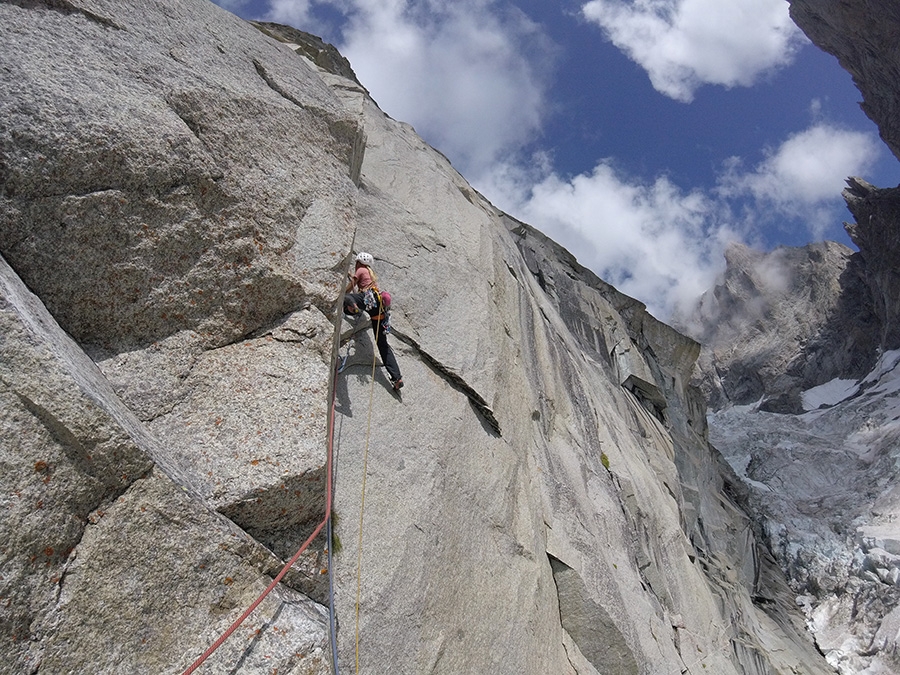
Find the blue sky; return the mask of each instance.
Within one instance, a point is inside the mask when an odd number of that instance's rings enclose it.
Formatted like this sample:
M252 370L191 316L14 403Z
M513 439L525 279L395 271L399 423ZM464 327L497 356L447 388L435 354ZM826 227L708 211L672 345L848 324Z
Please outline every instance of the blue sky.
M220 0L216 3L244 18L277 21L317 34L340 49L381 108L392 117L411 123L425 140L446 154L468 181L499 207L544 231L575 253L579 261L665 319L679 303L688 303L712 285L723 264L722 252L729 242L740 241L763 249L827 239L850 243L840 224L851 217L840 196L845 176L858 175L881 187L900 183L900 167L859 108L860 94L835 59L814 47L790 21L785 0L531 0Z

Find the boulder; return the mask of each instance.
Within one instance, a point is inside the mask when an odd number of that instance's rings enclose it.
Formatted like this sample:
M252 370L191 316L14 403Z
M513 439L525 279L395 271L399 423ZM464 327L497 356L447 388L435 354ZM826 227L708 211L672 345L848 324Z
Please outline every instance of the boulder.
M268 584L268 576L278 570L278 559L238 527L211 509L194 493L191 475L168 458L165 447L117 397L101 372L0 257L0 413L3 492L6 506L0 529L3 538L0 623L6 656L0 673L42 672L182 672ZM272 667L307 668L306 672L329 672L322 608L287 585L280 587L245 624L240 635L218 653L212 664L241 663L245 673L270 673Z

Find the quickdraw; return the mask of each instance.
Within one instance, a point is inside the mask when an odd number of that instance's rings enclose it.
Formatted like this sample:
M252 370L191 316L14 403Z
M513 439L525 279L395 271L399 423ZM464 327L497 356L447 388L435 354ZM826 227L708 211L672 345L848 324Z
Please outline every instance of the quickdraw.
M372 313L370 312L381 305L380 293L377 288L371 287L364 292L363 300L366 311Z
M381 330L386 334L391 332L390 319L390 312L385 307L383 301L381 292L378 288L373 286L365 291L363 297L363 301L365 309L370 316L371 321L382 320ZM377 308L378 314L374 313Z

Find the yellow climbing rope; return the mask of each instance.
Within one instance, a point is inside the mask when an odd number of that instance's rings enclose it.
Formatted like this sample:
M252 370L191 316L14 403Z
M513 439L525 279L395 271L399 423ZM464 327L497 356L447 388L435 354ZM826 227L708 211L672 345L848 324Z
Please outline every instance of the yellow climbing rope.
M359 647L360 632L359 627L361 587L361 573L364 513L368 454L370 442L376 363L376 349L378 341L378 332L381 328L380 322L375 335L375 342L373 346L373 355L370 382L370 391L366 438L364 450L359 525L357 573L357 588L355 614L356 627L355 632L355 649L356 675L359 673L360 652Z

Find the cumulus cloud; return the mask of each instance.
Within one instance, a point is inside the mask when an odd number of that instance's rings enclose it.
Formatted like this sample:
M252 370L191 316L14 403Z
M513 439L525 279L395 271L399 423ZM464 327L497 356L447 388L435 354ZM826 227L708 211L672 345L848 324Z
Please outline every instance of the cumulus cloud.
M592 172L565 179L551 172L538 182L529 185L530 176L518 174L510 167L503 167L487 183L498 196L497 203L512 214L537 227L576 254L579 262L622 291L643 301L654 315L665 320L678 305L690 303L709 287L724 265L723 251L726 245L740 236L731 225L726 205L697 190L684 192L664 176L648 183L634 180L620 174L610 161L598 163Z
M752 85L762 74L789 63L805 38L789 17L789 4L782 0L592 0L582 6L582 14L586 19L599 25L611 42L647 71L654 88L673 99L688 102L692 100L696 90L705 83L728 87Z
M352 0L348 5L349 23L343 28L344 43L339 47L380 106L391 116L411 123L426 140L449 156L467 176L484 169L502 155L521 148L538 134L547 110L547 91L554 48L534 23L516 9L488 0L459 0L451 3L435 0Z
M748 196L755 200L759 208L773 210L779 214L804 221L814 238L821 238L823 231L830 223L830 205L838 201L846 176L864 174L873 166L880 152L879 142L870 134L842 129L826 123L818 123L805 130L791 136L778 147L767 151L765 159L750 171L744 171L740 159L732 158L720 180L719 194L724 198L736 198Z
M599 161L593 170L573 177L557 173L551 153L536 154L527 162L516 161L519 152L540 133L549 105L547 100L554 46L527 17L501 0L272 0L268 18L308 27L321 7L341 14L342 39L338 46L381 107L393 117L412 123L427 141L449 156L471 183L503 210L539 228L576 254L581 263L621 290L645 302L652 313L665 321L679 305L689 304L711 286L724 265L723 249L733 240L753 241L764 218L800 218L817 237L832 219L846 175L864 172L877 153L877 141L868 135L838 129L820 120L821 104L814 101L810 110L816 123L768 151L762 161L748 169L738 157L726 163L715 189L684 190L664 176L644 180L622 174L611 160ZM647 69L657 89L687 102L701 84L749 85L763 73L789 61L801 38L789 19L785 0L592 0L583 6L584 16L601 25L613 41Z
M537 158L528 168L500 164L474 184L499 207L538 228L573 252L581 263L624 292L645 302L652 314L665 321L679 308L689 305L711 286L724 267L724 250L731 241L754 242L763 226L789 217L805 224L814 238L820 238L825 227L833 224L846 175L863 173L879 152L878 142L872 135L843 130L821 122L789 137L754 167L746 171L737 157L724 167L716 189L683 191L664 176L648 182L621 174L609 160L598 163L592 172L568 178L559 176L546 156Z
M265 20L289 25L307 30L311 30L311 26L315 24L311 16L311 9L310 0L269 0L269 8L265 15Z

